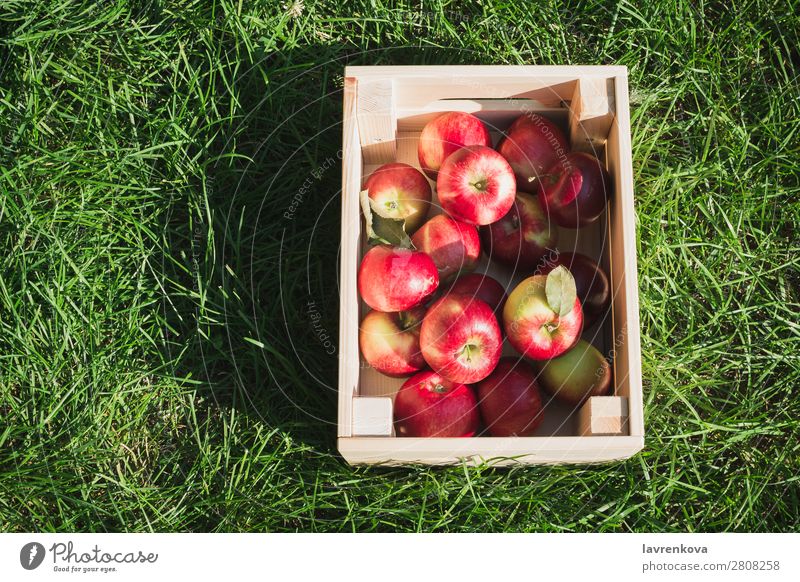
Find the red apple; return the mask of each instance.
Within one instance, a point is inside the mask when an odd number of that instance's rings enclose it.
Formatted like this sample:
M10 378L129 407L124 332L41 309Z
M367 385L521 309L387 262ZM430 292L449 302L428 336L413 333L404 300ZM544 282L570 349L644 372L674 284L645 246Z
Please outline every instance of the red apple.
M584 340L580 340L574 347L561 356L539 364L539 380L543 388L560 400L577 406L591 396L598 396L607 394L611 386L611 368L608 362L596 348Z
M547 170L546 174L539 182L538 196L542 205L554 221L562 227L576 229L587 225L597 220L605 208L610 194L610 179L608 173L595 156L581 152L572 152Z
M460 277L453 283L448 292L462 294L481 300L487 303L498 316L501 314L507 298L505 288L495 279L485 274L471 273Z
M379 245L370 249L363 257L358 274L358 286L359 294L368 306L377 311L390 312L405 311L419 304L435 291L439 283L438 271L432 259L426 253L385 245Z
M517 118L507 131L497 147L498 151L504 156L513 169L517 182L518 190L535 193L537 188L536 180L549 168L565 155L568 150L567 140L561 129L548 119L531 111Z
M584 326L589 327L601 316L605 314L611 302L610 284L607 276L597 263L585 255L577 253L559 253L555 258L546 262L541 274L546 274L559 265L566 267L574 277L576 285L577 295L581 303L584 317Z
M449 155L462 147L474 145L491 146L491 137L484 123L472 114L461 112L449 112L435 118L426 124L421 133L418 144L418 155L420 166L425 173L432 179L436 179L438 171Z
M460 271L473 271L480 257L481 251L480 240L477 229L472 225L457 221L445 214L435 216L426 222L414 235L411 239L417 250L427 253L435 263L439 271L440 283L448 280L457 275Z
M536 379L536 372L530 364L516 357L506 357L501 359L494 371L485 379L477 385L479 408L485 425L492 436L531 436L542 422L544 416L541 395Z
M502 338L498 322L490 306L484 302L466 295L456 294L448 294L436 301L431 307L423 320L420 338L420 343L423 355L426 361L435 371L453 382L474 383L488 376L496 365L500 357Z
M575 296L574 301L570 302L572 306L566 314L562 315L549 303L546 291L546 282L549 275L535 275L522 281L511 293L503 311L503 323L509 342L519 353L534 360L544 360L556 357L565 352L577 342L582 330L583 316L579 299Z
M427 216L430 206L432 195L430 184L423 174L415 168L405 163L389 163L381 166L371 174L365 184L364 189L368 190L370 198L383 208L387 217L398 219L404 219L407 234L413 233L421 226Z
M493 149L485 146L470 146L459 149L448 157L441 166L437 180L437 194L440 203L445 212L454 218L471 224L484 225L497 221L509 211L514 202L516 185L512 169L503 157Z
M481 227L480 234L484 249L491 259L515 268L526 269L533 269L550 249L554 249L558 239L558 230L556 225L551 223L536 197L522 192L518 192L511 210L504 216L494 223Z
M464 384L452 382L431 371L424 371L408 379L396 393L393 410L396 434L401 437L469 437L474 435L478 428L480 421L475 394L472 389Z
M362 320L359 331L359 343L362 354L370 366L383 374L394 377L408 376L423 369L426 365L420 349L419 337L422 320L426 311L425 307L420 305L407 311L390 313L371 310Z

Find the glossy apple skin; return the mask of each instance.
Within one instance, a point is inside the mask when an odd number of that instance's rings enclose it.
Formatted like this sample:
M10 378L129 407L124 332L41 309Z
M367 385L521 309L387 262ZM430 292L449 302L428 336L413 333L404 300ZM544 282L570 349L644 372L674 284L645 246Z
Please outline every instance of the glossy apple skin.
M480 258L481 250L480 237L475 226L454 219L442 213L430 219L413 235L412 242L417 250L424 252L429 255L436 265L439 271L440 283L451 280L461 272L468 272L474 270Z
M395 398L393 410L396 434L400 437L469 437L474 435L478 428L480 420L476 397L472 388L462 383L452 382L429 370L415 375L407 380L398 391Z
M544 415L540 390L536 377L536 372L530 364L516 357L506 357L501 359L494 371L477 385L479 407L482 419L491 436L503 437L510 436L531 436L542 422Z
M383 245L372 247L364 256L358 271L358 288L360 296L368 306L377 311L388 312L406 311L421 303L437 289L439 282L438 271L432 259L423 252Z
M511 292L503 312L503 324L510 344L522 355L534 360L544 360L556 357L566 352L578 341L582 330L583 318L580 300L576 298L573 309L563 317L552 310L547 301L545 289L546 275L535 275L524 280Z
M426 124L421 133L418 144L418 157L420 166L427 176L435 180L440 167L451 154L462 147L476 145L491 146L491 137L484 123L472 114L461 112L449 112L435 118Z
M430 209L432 194L430 183L420 171L406 163L389 163L381 166L370 175L364 186L368 190L370 198L383 207L392 218L404 219L407 234L414 233L424 222Z
M546 171L546 175L539 181L538 196L543 207L549 215L559 226L575 229L588 225L597 220L605 208L610 194L610 178L608 173L595 156L581 152L572 152Z
M559 253L556 258L547 262L542 270L542 274L547 274L560 264L568 269L575 279L577 295L581 302L584 318L584 327L588 328L607 312L611 302L610 284L607 276L597 263L585 255L578 253Z
M420 343L423 356L432 369L450 381L470 384L481 380L490 374L499 361L502 345L502 338L498 322L490 306L482 301L466 295L456 294L448 294L435 302L429 309L423 321L420 337Z
M499 220L510 210L514 202L516 190L516 182L511 168L504 158L494 150L485 146L470 146L459 149L449 156L441 166L437 180L437 194L440 203L445 212L455 219L475 225L485 225Z
M393 377L402 377L411 375L423 369L426 365L420 349L419 338L422 320L426 311L424 306L420 305L404 312L387 313L371 310L363 319L359 328L359 343L362 355L370 366L383 374Z
M507 214L495 222L480 228L480 234L484 250L491 259L510 267L522 269L533 269L547 253L556 246L558 239L558 230L556 225L552 223L535 196L518 191L513 205Z
M518 117L505 133L497 148L513 168L517 183L518 190L533 193L537 190L537 179L568 152L567 138L559 127L543 116L533 113L528 113Z
M462 294L478 299L487 303L498 317L500 317L507 298L505 288L495 279L485 274L471 273L459 277L450 287L448 291L450 293Z
M539 382L544 389L558 399L569 404L579 405L591 396L600 396L608 393L611 386L611 368L608 362L596 348L584 340L580 340L574 347L561 356L539 364Z

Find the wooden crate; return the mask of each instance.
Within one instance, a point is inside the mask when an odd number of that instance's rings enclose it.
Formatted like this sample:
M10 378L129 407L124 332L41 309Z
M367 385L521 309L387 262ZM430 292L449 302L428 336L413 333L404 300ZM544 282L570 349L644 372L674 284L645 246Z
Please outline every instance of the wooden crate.
M644 433L640 354L640 341L627 68L616 66L379 66L346 68L344 86L342 219L341 242L338 433L338 449L348 462L376 464L438 464L491 462L495 464L528 463L587 463L626 458L642 449ZM613 305L604 323L587 338L605 354L613 354L613 396L590 399L579 412L554 401L547 402L544 425L532 437L420 438L397 438L392 430L391 399L404 380L385 377L363 363L358 348L359 319L368 310L357 294L357 270L367 245L362 233L359 193L366 177L381 164L397 160L418 167L417 144L419 133L426 122L443 112L456 110L473 113L489 125L495 139L519 114L534 110L562 126L571 141L571 149L594 152L605 164L612 178L612 197L604 216L592 226L576 231L560 228L559 250L577 250L597 260L608 271L613 293ZM512 289L528 272L513 276L483 259L476 272L487 272ZM591 415L619 413L620 418L595 418ZM506 345L503 355L515 353Z

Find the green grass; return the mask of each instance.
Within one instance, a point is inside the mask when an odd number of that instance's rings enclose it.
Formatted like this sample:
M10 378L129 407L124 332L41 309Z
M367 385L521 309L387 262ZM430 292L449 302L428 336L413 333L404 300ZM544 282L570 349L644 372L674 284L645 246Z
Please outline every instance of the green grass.
M797 531L800 512L800 320L800 99L797 4L756 0L734 4L669 0L644 8L635 3L591 2L566 6L492 0L471 4L428 2L423 9L365 1L280 2L4 0L0 10L0 530L213 531L252 530L355 531ZM345 64L540 64L617 63L630 68L647 440L645 451L627 461L598 467L350 468L335 449L337 359L319 340L318 331L336 338L342 75ZM282 218L301 186L331 157L335 163L311 177L293 220Z

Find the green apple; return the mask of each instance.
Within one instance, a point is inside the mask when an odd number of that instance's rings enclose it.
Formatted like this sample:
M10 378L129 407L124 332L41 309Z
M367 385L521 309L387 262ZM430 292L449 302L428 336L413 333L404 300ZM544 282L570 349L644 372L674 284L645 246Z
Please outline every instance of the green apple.
M611 387L611 368L608 362L596 348L581 338L574 347L562 355L547 361L538 363L539 371L538 379L541 386L559 400L572 404L578 405L591 396L605 395Z

